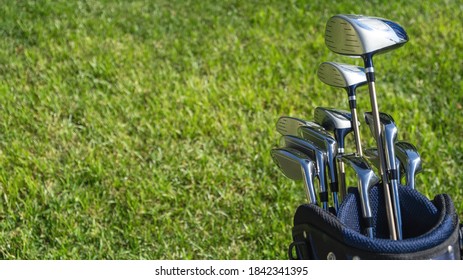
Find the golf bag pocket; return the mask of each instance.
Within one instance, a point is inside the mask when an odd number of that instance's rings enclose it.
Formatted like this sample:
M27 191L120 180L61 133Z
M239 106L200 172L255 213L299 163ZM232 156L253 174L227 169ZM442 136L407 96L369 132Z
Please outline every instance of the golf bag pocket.
M382 186L378 185L371 188L369 193L372 215L369 226L373 223L374 238L369 238L365 233L365 221L362 217L359 194L356 188L350 188L336 216L313 204L305 204L298 207L294 217L294 226L292 231L293 241L289 249L290 259L397 259L411 260L416 259L460 259L460 224L453 203L449 196L445 194L438 195L431 201L412 188L400 186L399 191L402 220L402 226L403 240L389 240L388 226Z

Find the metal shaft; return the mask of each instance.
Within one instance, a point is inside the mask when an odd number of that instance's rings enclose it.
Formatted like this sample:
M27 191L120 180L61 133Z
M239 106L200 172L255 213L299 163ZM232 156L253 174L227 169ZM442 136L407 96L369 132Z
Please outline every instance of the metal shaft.
M356 149L358 156L363 156L363 152L361 143L360 134L358 123L358 117L356 108L351 108L352 119L352 123L354 132L354 134Z
M343 155L344 154L338 154L338 155L337 159L340 173L340 186L339 190L341 198L341 201L343 201L345 197L347 192L346 187L346 180L345 167L344 163L341 159Z
M379 171L382 179L383 187L389 231L391 239L396 240L398 239L397 228L397 223L395 220L395 215L392 201L391 192L389 187L387 174L386 172L387 168L384 149L381 133L379 112L378 107L375 88L374 73L373 61L372 61L371 57L365 57L365 68L367 76L370 99L374 124L374 130L380 163L380 167Z

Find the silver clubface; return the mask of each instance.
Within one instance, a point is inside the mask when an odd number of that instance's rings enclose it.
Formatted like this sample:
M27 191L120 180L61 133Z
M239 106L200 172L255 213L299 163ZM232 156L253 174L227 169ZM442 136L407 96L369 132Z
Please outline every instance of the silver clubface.
M318 177L320 189L320 199L323 210L328 210L327 188L326 177L326 168L325 170L326 162L326 152L320 149L312 143L300 138L295 136L287 135L281 137L280 144L281 146L298 150L306 154L310 158L316 162L316 176Z
M352 117L352 126L354 130L354 134L357 151L357 154L362 155L362 151L359 128L356 100L356 88L366 84L367 80L364 68L357 66L339 63L329 62L324 62L319 67L317 73L318 76L321 81L331 86L335 87L344 88L347 92L349 101L349 105Z
M337 170L336 165L337 145L336 141L330 134L325 131L315 129L311 127L304 126L299 128L299 134L302 138L307 140L315 145L320 149L326 152L329 175L331 183L330 184L330 188L333 195L334 206L337 213L339 207L338 194Z
M361 56L367 53L374 53L383 52L400 47L408 41L408 36L404 29L398 24L389 20L381 18L357 15L337 15L330 18L326 26L325 35L325 42L328 48L332 51L343 55L356 56Z
M313 122L308 121L298 118L286 116L283 116L278 119L276 126L278 132L282 135L288 135L297 136L298 134L298 128L302 126L308 126L313 127L319 129L323 129L323 127Z
M406 185L414 189L415 189L415 176L422 171L422 162L419 154L415 146L407 142L400 141L396 143L395 148L396 154L398 158L401 162L404 170L405 170L406 181Z
M297 150L288 148L280 148L278 149L272 149L271 154L274 161L286 177L293 180L304 180L306 191L307 197L310 203L317 204L317 202L313 180L315 176L315 166L313 161L305 154Z
M373 239L373 227L372 214L369 197L368 193L370 188L379 182L379 179L365 160L361 157L352 154L343 156L342 159L345 163L350 165L354 170L360 183L359 184L359 191L362 209L362 213L366 227L367 235Z

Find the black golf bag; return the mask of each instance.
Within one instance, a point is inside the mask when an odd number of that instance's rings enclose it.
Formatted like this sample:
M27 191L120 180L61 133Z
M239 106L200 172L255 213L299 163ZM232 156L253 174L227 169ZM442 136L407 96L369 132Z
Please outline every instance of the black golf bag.
M455 260L461 259L462 239L459 219L449 195L443 194L438 195L431 201L414 189L404 186L399 186L400 203L402 218L403 240L391 240L388 233L386 211L384 205L384 196L381 183L371 189L369 194L373 217L374 238L368 238L365 234L360 205L360 198L357 188L350 188L336 216L313 204L304 204L299 206L294 217L294 226L292 231L293 241L289 248L289 259L309 259L313 260L326 259L405 259L432 259Z

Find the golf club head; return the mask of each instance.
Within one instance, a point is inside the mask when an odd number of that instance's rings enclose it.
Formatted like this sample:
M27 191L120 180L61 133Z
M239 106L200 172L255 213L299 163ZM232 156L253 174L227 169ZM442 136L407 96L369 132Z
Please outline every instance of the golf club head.
M282 135L288 135L297 136L298 134L298 128L302 126L308 126L313 127L319 129L323 129L323 127L313 122L303 120L303 119L287 116L283 116L278 119L276 126L278 132Z
M315 166L313 161L305 154L295 149L287 148L278 148L276 149L272 149L271 154L274 161L286 177L293 180L304 180L306 188L306 192L310 203L316 204L317 203L314 185L313 184L313 179L315 176Z
M398 132L397 127L391 115L381 112L379 114L380 117L381 131L383 142L385 146L386 157L386 161L388 170L392 170L396 168L395 158L396 160L395 153L395 148L394 148L397 137ZM374 133L373 121L373 117L371 112L367 112L363 115L365 116L365 120L369 126L371 131L372 135L376 135Z
M326 151L327 159L328 170L330 179L330 188L333 194L333 198L335 206L335 210L338 211L338 200L337 195L339 187L337 180L338 175L337 174L336 162L337 148L337 143L335 139L327 132L323 130L318 130L311 127L304 126L299 128L299 134L302 138L311 142L317 146L320 150Z
M357 66L347 64L331 62L323 62L319 67L317 73L319 79L324 83L330 86L348 89L348 88L352 87L356 87L367 84L367 80L364 68Z
M330 50L339 54L351 56L362 56L368 54L374 54L398 48L407 42L409 38L405 30L399 24L383 18L358 15L351 15L339 14L330 18L327 23L325 33L325 43Z
M369 237L373 237L373 229L372 231L373 223L372 214L369 197L368 193L370 188L379 182L379 179L364 158L351 154L349 155L344 155L341 159L352 168L355 172L360 183L359 186L359 191L361 203L362 213L367 230L367 234Z
M304 153L309 156L312 160L316 162L316 176L318 177L320 189L320 200L322 204L323 209L328 210L328 203L327 205L328 197L327 192L326 169L325 170L326 162L326 152L320 149L312 143L298 137L289 135L281 136L280 145L284 147L289 148L295 149Z
M397 157L401 163L405 171L406 181L406 185L414 189L415 187L415 178L416 174L422 172L422 163L421 158L415 146L410 143L402 141L396 142L395 148Z
M363 154L366 159L378 170L380 169L380 163L379 159L378 152L377 148L369 148L365 149ZM396 157L396 169L398 173L399 179L403 173L403 166L401 165L401 161L398 160L398 154Z
M318 124L322 126L325 130L333 132L338 145L338 153L343 154L344 152L344 140L347 135L353 130L352 124L351 113L337 109L326 108L322 107L316 107L314 114L314 121Z

